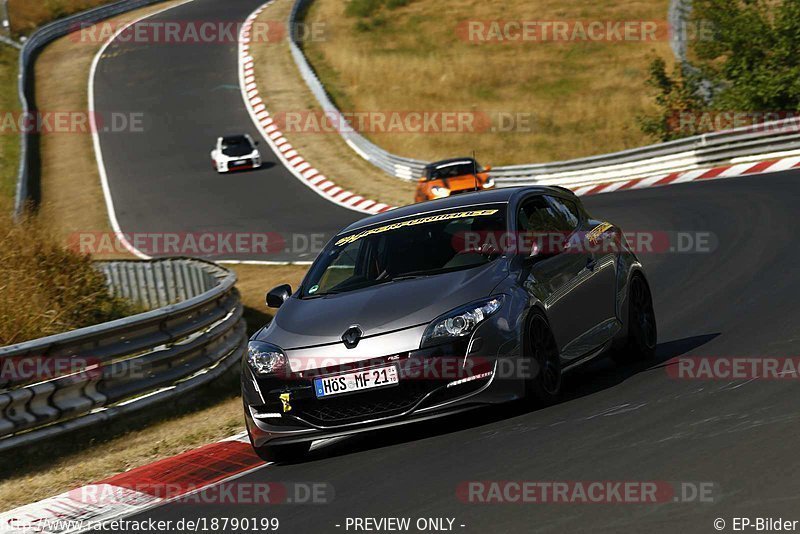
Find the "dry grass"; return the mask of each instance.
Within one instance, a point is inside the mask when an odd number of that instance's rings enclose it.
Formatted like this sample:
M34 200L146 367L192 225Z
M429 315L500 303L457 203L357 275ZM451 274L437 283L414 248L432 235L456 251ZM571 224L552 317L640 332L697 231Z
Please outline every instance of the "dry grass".
M230 436L244 430L241 399L238 395L238 380L233 377L209 392L205 391L194 400L188 398L181 407L164 407L165 412L136 421L121 421L93 433L83 433L55 452L51 449L14 455L14 463L0 459L0 511L41 499L145 465ZM253 332L271 320L272 316L265 307L264 296L267 290L284 283L297 287L307 268L300 266L269 266L238 265L233 267L239 277L237 287L241 290L249 330Z
M437 111L477 111L493 117L498 113L533 114L531 131L428 134L370 134L372 140L394 153L428 160L467 154L476 149L481 160L496 165L567 159L635 147L649 142L636 123L637 116L653 108L645 84L649 56L655 53L663 57L672 57L666 40L653 43L530 42L519 44L473 44L457 35L459 21L516 20L560 21L584 20L666 20L668 0L622 0L610 3L587 0L510 0L502 3L473 0L447 0L445 11L440 0L412 0L406 6L384 10L369 20L345 16L348 4L337 0L316 0L306 19L308 23L324 24L326 39L309 42L306 47L311 61L342 109L381 111L412 110Z
M90 258L67 250L35 220L31 219L15 224L7 211L0 214L0 311L0 346L11 344L72 330L127 316L137 311L135 307L118 298L110 297L104 275L94 269Z
M8 0L8 9L12 32L16 34L27 34L31 32L37 27L53 20L67 16L71 14L111 2L113 0Z
M285 136L304 158L339 186L370 199L376 200L392 205L404 205L412 202L415 184L403 182L386 174L356 155L336 133L323 133L309 134L284 132ZM290 54L288 45L285 41L268 43L254 43L251 49L254 58L257 81L261 95L272 115L309 111L320 112L317 101L300 76ZM259 21L287 20L293 0L280 0L260 14Z
M19 136L5 132L0 132L0 210L5 212L11 209L8 200L13 199L15 193L19 153ZM18 111L20 106L17 95L18 52L13 48L6 46L0 46L0 109L4 113Z

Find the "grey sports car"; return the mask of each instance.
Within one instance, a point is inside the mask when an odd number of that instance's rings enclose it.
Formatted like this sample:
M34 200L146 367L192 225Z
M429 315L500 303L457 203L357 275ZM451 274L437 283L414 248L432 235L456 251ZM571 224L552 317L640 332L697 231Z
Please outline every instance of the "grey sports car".
M267 293L267 305L279 309L273 321L252 337L243 363L242 386L247 428L254 448L265 460L284 461L300 458L308 451L311 441L437 417L479 406L527 398L540 405L557 401L564 372L608 352L621 362L651 357L655 352L657 331L651 295L643 268L618 227L591 217L576 196L561 187L523 187L471 193L396 209L356 222L337 234L316 259L297 292L283 285Z

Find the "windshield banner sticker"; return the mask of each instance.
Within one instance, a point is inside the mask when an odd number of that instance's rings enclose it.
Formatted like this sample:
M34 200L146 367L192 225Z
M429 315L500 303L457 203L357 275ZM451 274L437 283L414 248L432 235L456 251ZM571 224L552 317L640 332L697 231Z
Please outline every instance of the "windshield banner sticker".
M354 242L365 237L394 230L405 227L429 223L463 218L489 216L498 213L499 209L490 209L488 210L477 210L436 215L428 216L399 222L371 229L342 238L335 243L336 246L343 246Z

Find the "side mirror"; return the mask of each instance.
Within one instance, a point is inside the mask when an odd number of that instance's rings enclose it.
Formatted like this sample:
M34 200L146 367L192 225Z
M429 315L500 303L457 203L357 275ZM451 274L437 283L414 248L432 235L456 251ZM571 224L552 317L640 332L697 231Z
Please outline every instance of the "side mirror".
M280 308L286 300L290 298L292 293L292 289L290 285L286 284L277 287L268 292L266 296L266 303L269 308Z
M488 165L484 167L483 172L488 172L492 170L492 166Z

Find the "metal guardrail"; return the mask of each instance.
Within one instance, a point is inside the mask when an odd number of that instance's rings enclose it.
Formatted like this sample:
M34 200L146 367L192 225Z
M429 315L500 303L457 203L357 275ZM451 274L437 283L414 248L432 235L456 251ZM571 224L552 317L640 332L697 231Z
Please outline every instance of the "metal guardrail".
M81 24L90 24L136 9L164 1L165 0L121 0L116 2L60 19L43 26L30 35L22 47L19 60L19 97L23 114L27 115L36 112L34 89L34 81L33 64L39 53L46 45L80 27ZM37 202L40 198L39 182L40 164L39 139L37 133L22 133L21 138L21 145L15 205L15 214L20 215L28 201Z
M500 187L529 184L554 184L573 186L639 177L645 177L693 169L708 165L725 163L738 158L780 153L781 157L800 153L800 122L797 118L687 138L676 141L641 147L614 153L556 162L495 167L490 173ZM334 124L346 124L344 118L333 102L302 51L297 22L313 0L295 0L289 19L290 34L289 43L291 53L302 77L326 114L334 117ZM390 175L405 180L412 180L421 176L423 167L429 162L394 155L376 145L355 131L340 131L346 143L364 159L372 163ZM673 0L670 10L670 22L684 27L680 16L688 10L689 0ZM685 48L678 43L672 43L674 53L685 56Z
M130 296L141 305L161 307L132 317L6 347L0 349L0 452L70 431L111 420L116 417L172 400L223 375L240 361L247 342L246 328L234 273L217 265L194 259L173 259L152 261L119 261L98 263L116 294Z

